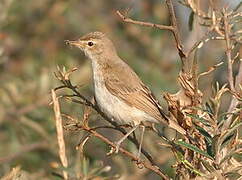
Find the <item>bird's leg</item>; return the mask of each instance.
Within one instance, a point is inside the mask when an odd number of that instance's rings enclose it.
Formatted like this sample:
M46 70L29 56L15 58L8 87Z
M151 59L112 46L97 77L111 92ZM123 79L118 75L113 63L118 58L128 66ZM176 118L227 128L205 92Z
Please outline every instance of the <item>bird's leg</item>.
M142 125L141 128L142 128L140 140L140 143L137 156L137 159L139 159L141 154L141 150L143 141L143 138L145 130L145 126Z
M120 140L115 143L116 144L116 148L115 153L118 153L119 149L119 148L121 144L130 134L136 130L139 125L134 126L129 132L126 132L128 133L124 135Z

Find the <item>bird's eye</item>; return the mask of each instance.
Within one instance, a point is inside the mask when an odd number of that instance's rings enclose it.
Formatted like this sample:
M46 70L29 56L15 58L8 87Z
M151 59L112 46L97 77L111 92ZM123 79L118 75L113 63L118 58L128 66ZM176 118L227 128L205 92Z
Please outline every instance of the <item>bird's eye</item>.
M90 41L88 42L88 46L90 46L90 47L94 45L94 43Z

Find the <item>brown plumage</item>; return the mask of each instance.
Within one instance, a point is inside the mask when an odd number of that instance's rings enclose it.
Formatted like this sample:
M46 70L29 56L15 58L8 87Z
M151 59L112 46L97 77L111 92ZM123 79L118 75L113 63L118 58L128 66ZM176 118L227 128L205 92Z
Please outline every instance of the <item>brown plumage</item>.
M92 60L92 64L95 98L99 107L108 117L121 123L130 124L135 127L124 137L126 137L136 129L139 124L147 121L149 122L162 123L176 130L182 134L186 133L184 129L177 124L176 122L171 120L166 116L158 102L149 89L140 79L137 75L124 61L120 59L113 44L106 36L106 35L100 32L93 32L95 33L90 33L82 37L76 41L69 41L70 44L78 47ZM118 143L118 147L123 140L123 138Z

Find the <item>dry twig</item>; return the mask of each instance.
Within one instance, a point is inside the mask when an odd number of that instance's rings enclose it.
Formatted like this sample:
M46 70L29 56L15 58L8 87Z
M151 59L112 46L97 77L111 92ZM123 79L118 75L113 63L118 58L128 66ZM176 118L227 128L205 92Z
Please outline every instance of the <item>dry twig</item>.
M57 136L59 148L59 154L61 162L63 166L63 167L67 168L68 167L68 163L66 155L65 146L63 131L62 120L58 98L57 99L56 94L54 90L52 89L51 91L53 104L54 108L55 117L56 123ZM65 179L68 179L68 175L66 171L64 169L63 171L63 175Z

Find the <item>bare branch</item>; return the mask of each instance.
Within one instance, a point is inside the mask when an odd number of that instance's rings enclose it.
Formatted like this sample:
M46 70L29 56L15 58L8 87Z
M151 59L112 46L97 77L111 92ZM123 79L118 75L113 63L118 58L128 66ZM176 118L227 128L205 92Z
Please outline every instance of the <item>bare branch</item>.
M232 61L231 51L232 47L230 40L230 34L231 26L228 21L228 14L226 10L224 8L223 13L223 17L225 34L226 48L226 52L228 64L228 80L230 88L233 91L235 91L234 82L233 74Z
M168 30L173 31L173 27L172 26L168 26L164 25L156 24L153 23L140 21L134 20L130 18L125 17L120 11L116 11L116 12L121 19L125 22L138 25L150 27L157 28L163 30Z
M167 8L168 6L169 13L171 17L171 23L173 28L173 32L172 30L176 43L176 46L178 50L180 58L181 58L183 64L182 68L184 69L182 70L186 70L183 68L187 68L184 66L186 66L185 62L186 60L186 56L183 50L183 46L181 40L180 34L179 31L176 17L173 4L172 1L173 0L166 0Z

